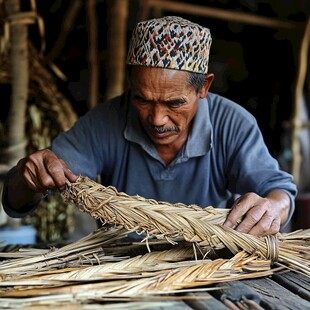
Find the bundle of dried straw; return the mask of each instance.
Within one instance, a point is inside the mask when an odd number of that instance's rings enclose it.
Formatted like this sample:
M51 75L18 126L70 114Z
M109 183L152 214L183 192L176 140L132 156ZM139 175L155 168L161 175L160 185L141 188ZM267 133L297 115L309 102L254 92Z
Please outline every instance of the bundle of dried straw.
M118 227L123 227L128 230L132 230L161 239L165 238L171 243L176 243L181 239L194 243L201 247L209 247L213 249L227 248L234 254L244 251L250 254L255 254L265 259L281 264L310 275L309 251L310 235L310 230L306 230L299 233L284 235L280 234L263 237L259 237L238 232L223 225L229 210L210 207L203 209L196 205L172 204L165 202L159 202L139 196L130 196L123 192L119 192L112 186L106 187L86 177L80 176L75 183L67 183L66 188L62 194L64 198L78 206L81 210L90 214L94 219L98 219L105 223L113 224Z
M207 287L211 284L246 279L251 279L268 276L285 268L292 268L309 276L309 256L310 230L298 231L283 235L279 234L265 239L248 236L223 227L222 223L225 219L228 210L216 210L210 207L205 211L196 206L174 205L119 193L113 188L106 188L86 178L79 178L76 183L67 185L67 189L62 193L66 198L78 204L82 210L88 212L96 218L120 227L104 227L77 241L61 248L20 250L12 253L0 253L0 258L9 258L0 262L0 308L13 309L40 309L45 306L66 307L79 309L102 308L102 302L110 300L124 300L132 302L139 300L167 301L167 298L181 298L180 294L218 289L216 287ZM149 254L143 242L130 242L124 238L131 230L138 230L164 239L160 240L155 238L147 241L152 250ZM218 257L214 259L208 254L209 249L225 247L227 245L238 253L229 258ZM268 251L278 252L278 261L274 264L262 254L269 255ZM195 252L196 244L203 245L198 247L199 251ZM179 295L166 296L175 293Z

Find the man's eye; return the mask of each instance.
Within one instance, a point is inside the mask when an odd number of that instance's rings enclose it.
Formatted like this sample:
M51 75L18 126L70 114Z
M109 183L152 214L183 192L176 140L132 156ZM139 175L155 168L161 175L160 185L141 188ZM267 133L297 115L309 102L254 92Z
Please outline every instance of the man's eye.
M176 101L171 101L167 104L171 107L175 107L173 108L178 107L184 104L186 102L182 101L178 101L180 100Z

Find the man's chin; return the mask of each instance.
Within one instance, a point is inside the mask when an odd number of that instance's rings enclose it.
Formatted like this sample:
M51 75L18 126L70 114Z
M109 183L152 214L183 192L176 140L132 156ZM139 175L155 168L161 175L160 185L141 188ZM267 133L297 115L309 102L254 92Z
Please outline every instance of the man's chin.
M155 133L149 134L149 136L153 143L156 144L162 145L172 143L174 139L174 135L170 132L166 132L164 133Z

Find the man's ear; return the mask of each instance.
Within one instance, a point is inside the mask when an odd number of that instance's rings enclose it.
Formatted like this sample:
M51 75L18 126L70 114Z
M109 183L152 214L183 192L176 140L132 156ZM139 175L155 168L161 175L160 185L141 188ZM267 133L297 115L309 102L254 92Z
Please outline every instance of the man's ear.
M206 74L205 82L204 83L202 88L200 89L199 93L199 97L201 98L205 98L207 95L214 79L214 74L212 73L208 74Z

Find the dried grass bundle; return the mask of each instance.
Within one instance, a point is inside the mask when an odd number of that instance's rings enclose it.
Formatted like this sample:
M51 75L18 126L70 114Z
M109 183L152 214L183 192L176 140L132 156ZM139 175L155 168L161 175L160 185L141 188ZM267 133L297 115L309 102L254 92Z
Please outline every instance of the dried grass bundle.
M198 252L195 256L192 244L182 241L166 250L156 251L142 255L135 255L127 258L123 256L136 244L130 244L124 237L124 230L116 230L110 227L109 230L101 229L70 245L57 249L53 252L41 250L33 251L32 254L27 252L24 258L12 258L14 253L9 254L10 260L2 263L0 271L4 277L0 282L0 308L16 309L22 306L28 306L32 308L39 305L72 305L73 303L81 309L81 305L88 305L105 300L134 300L138 298L157 298L167 300L167 294L190 292L203 290L214 289L206 286L215 283L223 283L236 280L257 278L270 275L284 267L272 268L270 261L263 258L257 253L252 255L242 250L229 259L220 258L213 260L204 258L206 254ZM94 248L93 257L98 257L103 253L117 253L124 259L117 259L113 262L102 259L94 266L82 264L73 268L65 268L62 260L69 256L77 258L81 252ZM287 236L287 241L291 244L309 234L300 231ZM152 248L159 244L163 245L163 241L157 242L155 238L149 243ZM301 249L303 243L297 243L297 248ZM146 246L141 244L145 251ZM194 259L199 256L203 259ZM137 248L133 248L136 253ZM100 252L95 252L96 248ZM101 243L102 247L98 248Z
M70 285L70 292L78 299L91 299L95 297L131 297L158 294L168 294L180 291L193 291L194 287L236 280L260 277L272 274L275 271L270 269L270 264L254 255L249 256L246 252L242 251L230 259L202 260L197 261L187 260L179 262L164 262L178 255L187 257L190 253L183 253L181 248L157 253L150 253L125 260L121 262L106 263L101 266L82 267L78 270L65 270L60 274L49 275L45 276L33 275L18 281L13 279L2 282L0 286L9 286L18 285L13 289L0 290L1 299L7 297L39 296L45 295L47 290L51 294L68 294Z
M158 300L167 299L167 294L189 292L212 289L209 284L268 276L277 271L286 268L291 268L309 275L310 230L302 230L286 234L279 234L260 238L237 232L222 226L229 210L220 210L209 207L203 210L197 206L188 206L181 204L170 204L147 199L137 196L131 197L123 193L119 193L112 187L107 188L81 176L76 183L69 184L63 193L64 197L80 207L82 211L86 212L105 223L114 224L117 228L101 229L70 245L51 251L37 250L30 252L17 253L16 259L13 252L7 255L11 259L0 263L0 272L3 277L0 283L0 307L14 309L23 305L34 307L40 305L88 305L107 300L134 300L146 298ZM136 254L136 249L147 251L143 242L139 246L124 239L126 232L138 231L160 239L148 239L148 248L156 250L146 254ZM230 258L205 259L211 249L224 249L231 251L234 255ZM89 264L76 262L83 257L89 260ZM168 250L160 249L168 246ZM219 255L223 251L215 251ZM110 254L118 254L115 258ZM72 261L76 265L71 268Z
M189 242L193 242L203 247L207 246L216 249L228 248L234 255L243 250L250 254L255 253L266 259L286 265L310 275L309 255L310 231L305 231L301 234L291 234L287 243L287 237L280 234L263 237L259 237L238 232L223 225L229 210L217 209L210 207L203 209L196 205L172 204L165 202L159 202L138 196L130 196L123 192L119 192L112 186L106 187L86 177L80 176L75 183L67 183L66 188L62 194L64 198L78 206L81 210L88 213L95 219L99 219L104 223L114 224L118 227L123 227L130 231L134 230L161 239L166 238L169 242L174 243L181 238Z
M18 276L26 275L28 276L37 272L48 271L64 268L76 268L80 266L87 266L101 263L105 261L117 261L122 260L125 258L106 255L103 247L113 243L115 240L123 238L127 233L125 230L119 230L102 228L77 241L59 248L53 248L45 250L41 249L26 249L21 252L5 253L0 253L0 257L11 258L0 262L0 273L2 281Z
M206 241L203 231L207 229L208 224L223 224L229 211L228 209L217 209L210 207L203 209L196 205L186 205L181 203L173 204L165 202L160 202L139 196L130 196L122 192L117 192L116 188L111 186L105 187L92 180L87 177L80 176L75 183L67 183L67 189L61 193L65 199L79 206L81 210L90 214L93 218L98 219L104 224L108 223L141 233L146 233L151 236L155 236L159 239L166 239L171 243L181 237L190 242L199 242ZM218 243L217 237L214 243L212 238L207 241L215 247Z
M45 253L55 259L58 258L58 270L55 269L56 263L50 268L32 268L31 263L41 260L41 267L45 262L49 265L49 259L45 259L42 254L43 250L34 251L32 259L29 252L24 259L19 258L4 262L1 273L5 276L0 283L0 307L4 307L14 309L22 305L30 305L34 307L37 303L41 304L74 303L78 304L93 303L97 300L102 300L132 298L151 297L176 292L200 291L200 286L242 279L260 277L272 274L275 269L271 269L270 262L242 251L230 259L224 259L220 258L215 260L206 259L198 260L193 260L194 254L190 243L182 243L166 250L153 252L128 258L120 261L110 262L103 260L96 266L80 266L76 268L64 268L60 262L67 255L77 253L84 249L88 249L95 245L102 244L116 249L120 255L125 253L121 251L122 239L118 240L116 236L124 237L124 232L109 228L113 231L101 229L72 244L56 250L53 254ZM14 264L20 265L17 271L11 270ZM122 249L127 251L128 244ZM153 241L152 246L157 243ZM111 237L112 242L108 242Z

